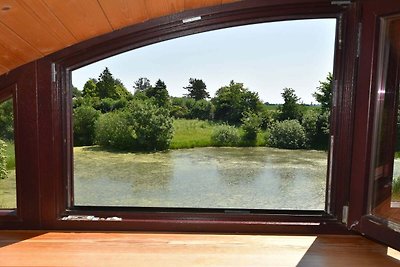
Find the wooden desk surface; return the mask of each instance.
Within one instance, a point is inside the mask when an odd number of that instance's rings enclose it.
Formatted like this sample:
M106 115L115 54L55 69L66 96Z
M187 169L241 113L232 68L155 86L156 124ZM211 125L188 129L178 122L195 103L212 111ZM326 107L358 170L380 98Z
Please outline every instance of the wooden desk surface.
M381 267L400 266L400 252L393 250L389 251L392 256L388 256L388 248L360 236L346 236L330 235L308 236L246 235L183 234L137 233L105 232L52 232L30 231L0 231L0 266L148 266L316 266L377 266Z

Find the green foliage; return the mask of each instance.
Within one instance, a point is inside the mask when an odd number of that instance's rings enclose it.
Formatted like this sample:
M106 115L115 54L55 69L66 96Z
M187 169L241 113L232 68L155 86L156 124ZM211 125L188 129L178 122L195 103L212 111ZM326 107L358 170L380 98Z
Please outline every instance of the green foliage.
M98 94L96 83L97 85L97 80L93 78L90 78L85 84L83 88L82 95L84 97L96 97L100 96Z
M7 170L11 170L15 169L15 146L13 141L5 141L6 147L6 154L7 161L6 166L7 164Z
M81 91L76 87L72 86L72 97L74 98L81 97L82 95L82 91Z
M392 186L392 193L398 195L400 195L400 177L397 177L393 179Z
M266 130L267 128L273 124L276 119L277 115L277 112L278 111L265 108L263 108L263 110L258 113L258 115L260 119L260 127L262 130Z
M13 140L14 138L14 127L13 106L13 101L14 100L10 99L0 103L0 138L6 140Z
M169 107L170 104L169 100L169 96L166 85L164 82L159 79L156 83L154 87L149 88L144 91L147 97L152 99L155 104L160 107Z
M314 143L318 132L317 123L318 125L319 114L317 111L313 110L307 110L304 114L302 120L302 126L303 126L306 133L307 141L307 146L312 146Z
M73 125L74 141L74 145L79 146L89 145L93 145L95 136L95 124L100 114L100 112L96 110L92 107L83 105L74 109L73 114Z
M322 82L320 80L320 85L315 93L313 93L313 96L316 100L321 106L323 112L329 111L331 106L332 96L332 87L333 77L332 73L328 73L326 80Z
M252 146L256 145L257 139L257 133L259 132L260 128L261 121L260 117L256 114L251 112L245 112L244 116L242 119L242 126L241 126L244 132L243 137L242 135L243 143L243 144Z
M278 107L279 113L279 119L280 121L289 120L294 120L292 119L300 120L302 116L302 114L301 105L298 103L300 99L295 93L295 90L291 88L284 88L282 93L281 94L284 100L284 103Z
M129 124L128 117L128 113L124 111L116 111L101 115L95 125L95 140L96 144L106 147L121 150L131 150L134 148L136 135L132 125Z
M229 85L221 88L217 90L215 98L212 101L215 107L215 119L230 123L231 124L240 124L242 117L245 112L252 112L257 113L260 107L260 100L257 93L252 92L245 88L244 89L243 83L236 83L232 80Z
M142 77L135 81L133 86L135 94L140 92L144 92L151 87L150 80L148 78Z
M240 135L239 131L236 127L228 125L220 125L213 130L211 136L211 141L212 145L219 147L226 146L236 146L239 144L240 140Z
M131 94L125 87L119 79L115 79L107 67L106 67L100 75L98 80L92 78L87 81L84 86L82 93L82 97L97 97L101 99L107 98L116 99L123 98L121 97L127 98L131 96Z
M160 150L164 150L168 148L173 135L173 131L172 120L167 109L158 107L149 101L131 101L123 111L110 112L102 115L96 124L96 143L103 146L123 150L129 150L133 151L142 150L149 151Z
M189 91L189 92L186 96L190 98L192 98L196 100L196 101L206 99L210 97L209 93L206 90L206 86L202 79L198 79L190 78L189 81L189 85L186 87L183 88Z
M6 143L2 140L0 138L0 179L4 179L8 177L7 164L6 147Z
M188 148L199 147L204 147L211 146L211 136L213 129L217 126L213 123L208 121L197 120L177 119L173 123L174 131L174 135L170 147L172 149Z
M189 108L188 107L189 113L189 118L191 119L210 120L213 118L214 111L214 107L212 103L209 101L202 99L204 100L200 100L194 101L193 105Z
M307 140L306 134L304 129L302 125L296 120L286 120L281 122L277 122L271 127L270 132L268 136L267 144L272 147L288 149L299 149L304 148Z

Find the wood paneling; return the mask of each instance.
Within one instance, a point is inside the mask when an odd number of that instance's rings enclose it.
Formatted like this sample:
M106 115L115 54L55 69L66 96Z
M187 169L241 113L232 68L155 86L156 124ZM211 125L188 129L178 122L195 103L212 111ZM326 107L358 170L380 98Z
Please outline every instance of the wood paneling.
M146 0L146 5L149 16L155 18L153 17L158 17L162 16L179 12L184 10L184 0L167 0L163 1L153 0Z
M72 34L64 25L54 14L45 3L41 0L20 0L20 4L25 7L25 9L29 10L34 17L43 23L41 24L46 26L42 29L49 31L52 35L57 37L64 45L70 45L76 42L77 40Z
M138 0L134 1L128 0L98 0L108 18L111 24L114 29L118 29L126 26L142 22L149 18L146 7L145 0Z
M238 0L70 0L66 1L56 0L0 0L0 75L19 66L79 42L131 25L143 22L150 19L175 13L190 9L216 5L229 2L233 2Z
M390 257L386 247L359 236L266 236L244 235L215 235L128 233L91 233L77 232L73 233L61 232L17 232L0 232L0 266L175 266L336 266L383 266L387 267L399 266L400 261L395 258L400 256L398 251L390 250Z
M67 1L51 0L43 0L46 4L57 17L74 36L78 41L82 41L94 36L96 36L113 30L107 18L97 0L71 0Z
M12 31L6 26L0 22L0 43L6 50L0 50L0 54L13 54L16 61L20 59L24 62L29 62L44 55L37 50L37 49L28 43L14 32ZM0 62L0 64L4 65L13 70L14 66L10 66L10 67L3 62Z
M28 43L34 47L43 54L47 54L53 51L64 47L63 43L57 39L51 34L47 30L47 26L39 20L29 12L18 2L14 0L6 0L8 1L3 1L5 6L9 7L9 9L4 11L0 12L0 21L19 36L21 37ZM33 34L38 33L40 34Z

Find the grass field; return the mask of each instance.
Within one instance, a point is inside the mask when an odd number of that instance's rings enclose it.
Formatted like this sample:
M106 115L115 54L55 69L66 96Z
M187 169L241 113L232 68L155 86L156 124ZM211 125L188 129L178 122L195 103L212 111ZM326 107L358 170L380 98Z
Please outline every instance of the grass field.
M170 148L173 149L189 148L200 147L204 147L211 146L211 135L213 130L217 124L211 122L205 121L196 120L176 119L173 124L174 128L174 136L171 143Z
M170 145L170 149L178 149L200 147L209 147L213 146L211 142L211 136L214 129L220 125L220 124L213 122L198 120L175 119L174 122L174 136ZM256 146L265 146L265 133L260 132L257 137ZM241 135L243 135L242 129L239 129ZM248 145L242 144L241 146L246 146Z

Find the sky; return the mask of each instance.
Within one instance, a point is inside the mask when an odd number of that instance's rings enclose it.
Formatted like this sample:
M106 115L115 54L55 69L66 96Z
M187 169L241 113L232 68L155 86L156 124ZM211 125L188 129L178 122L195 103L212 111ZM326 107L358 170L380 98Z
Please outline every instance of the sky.
M89 78L98 78L103 69L107 66L114 77L120 79L128 90L134 91L133 86L135 81L142 77L148 78L153 86L159 78L164 81L171 96L182 96L189 92L182 88L189 85L189 78L203 79L212 98L219 88L228 84L232 80L243 83L250 91L257 92L263 102L276 103L283 103L281 93L285 87L293 88L304 104L316 103L312 95L319 85L319 81L324 81L328 73L333 71L333 65L336 19L310 19L304 20L277 22L256 24L211 31L170 40L143 47L102 60L73 71L72 76L72 84L80 90Z

